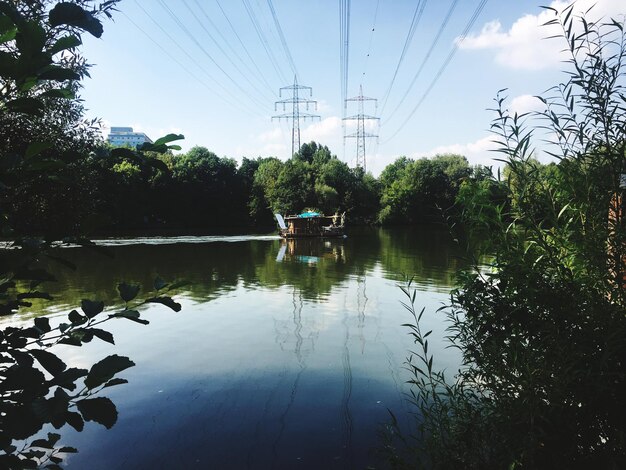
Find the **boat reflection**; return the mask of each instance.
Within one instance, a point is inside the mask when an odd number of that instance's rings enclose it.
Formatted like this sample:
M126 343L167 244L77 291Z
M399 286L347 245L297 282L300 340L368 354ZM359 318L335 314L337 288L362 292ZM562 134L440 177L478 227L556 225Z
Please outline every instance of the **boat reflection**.
M342 264L346 262L346 254L343 240L300 239L286 239L281 244L276 259L277 262L296 262L310 265L314 265L322 261L328 261L332 263Z

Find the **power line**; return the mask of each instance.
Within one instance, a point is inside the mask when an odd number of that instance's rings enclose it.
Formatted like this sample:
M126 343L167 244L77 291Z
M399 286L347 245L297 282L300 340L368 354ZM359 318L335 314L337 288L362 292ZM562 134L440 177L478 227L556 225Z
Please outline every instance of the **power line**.
M180 19L169 7L163 0L158 0L159 3L166 11L179 27L203 53L225 76L230 82L238 88L241 92L247 96L249 100L255 103L260 107L263 108L264 104L259 101L239 84L212 56L202 45L195 36L185 25Z
M229 17L218 0L215 0L220 10L230 27L235 36L239 42L251 63L253 64L260 77L267 86L271 89L274 89L269 83L261 70L246 46L242 40L236 29L232 23Z
M365 77L369 58L371 53L373 41L374 34L376 27L377 18L379 9L380 0L377 0L374 16L372 30L371 28L369 43L361 77L361 81L363 81Z
M262 94L263 92L257 88L257 87L250 79L248 74L243 73L236 63L233 60L230 56L221 46L218 42L213 35L202 22L191 8L186 0L182 0L184 5L190 13L196 20L202 29L215 45L219 50L226 58L234 68L254 90L258 93Z
M136 4L151 21L168 37L171 42L177 46L188 59L192 61L199 69L228 95L237 102L240 104L234 106L245 112L249 112L251 110L245 111L241 106L245 107L245 103L241 102L238 97L220 83L203 67L191 56L185 48L183 48L169 32L161 26L139 2L135 0ZM126 15L125 15L131 22L162 50L166 50L155 40L142 29L132 20ZM210 88L206 83L202 84L213 93L217 93ZM180 64L180 62L168 53L166 52L168 56ZM219 94L221 98L224 99L223 95Z
M349 51L350 29L350 0L340 0L340 66L341 88L341 96L343 108L343 117L345 117L347 92L348 86L349 62Z
M274 22L276 28L278 33L284 50L293 72L297 78L298 74L296 66L289 49L288 44L283 33L282 29L273 5L272 0L267 0L268 5L270 9Z
M453 0L451 5L429 49L420 66L403 96L396 107L386 119L389 120L397 111L402 105L415 84L417 80L429 59L449 21L458 3L458 0Z
M219 36L223 42L242 65L244 66L248 73L246 76L250 76L254 77L268 89L264 91L268 91L272 97L276 96L270 84L263 81L260 76L257 75L248 64L233 47L228 39L224 35L220 29L212 20L201 3L197 0L192 0L204 18ZM215 40L204 25L200 22L202 27L213 40L217 44ZM226 54L220 46L218 45L221 51L230 59L230 54Z
M248 0L242 0L245 8L252 23L264 49L273 67L281 81L285 82L286 78L285 77L281 70L277 60L272 51L268 40L262 30L255 13L250 4Z
M394 138L405 126L414 115L434 87L437 82L440 78L458 50L459 46L464 40L483 10L488 0L481 0L467 24L451 50L433 79L425 91L416 105L408 116L396 131L396 132L383 142L383 144L388 142Z
M414 35L423 13L427 0L418 0L407 35L402 51L389 86L383 97L383 104L381 110L381 114L383 114L389 97L401 66L408 50L412 42Z

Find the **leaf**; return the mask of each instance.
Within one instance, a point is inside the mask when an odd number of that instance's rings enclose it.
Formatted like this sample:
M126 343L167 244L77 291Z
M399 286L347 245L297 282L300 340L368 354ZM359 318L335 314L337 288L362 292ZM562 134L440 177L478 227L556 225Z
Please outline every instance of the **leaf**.
M20 53L22 59L31 59L40 55L45 45L46 39L46 32L40 23L34 19L30 21L26 21L19 24L18 31L16 35L16 45Z
M65 370L61 373L48 382L49 386L57 385L67 390L74 390L76 387L75 381L87 375L87 369L78 369L75 367L71 367Z
M81 308L88 318L92 318L103 311L104 307L104 301L92 301L84 298L81 302Z
M135 285L131 285L121 282L117 287L121 298L126 302L133 300L138 294L141 286Z
M90 13L79 6L75 4L66 2L60 2L49 12L49 21L52 26L58 26L63 25L74 26L87 31L95 37L100 38L103 32L103 27L99 20Z
M52 47L47 51L51 54L55 54L64 50L77 47L82 44L80 38L74 35L69 35L58 39Z
M85 421L94 421L105 426L108 430L117 422L117 411L115 406L111 400L107 398L101 397L100 398L86 399L77 402L77 407Z
M58 452L65 453L77 453L78 451L76 448L68 446L62 446L58 451Z
M109 332L101 329L91 328L93 329L88 330L94 333L92 334L102 340L111 344L115 344L113 335Z
M0 44L2 44L15 39L17 32L17 27L14 27L0 34Z
M78 413L68 411L64 417L67 423L71 426L76 430L80 432L84 429L84 422L80 414Z
M112 378L115 374L135 365L135 363L125 356L111 355L93 365L85 380L85 385L88 389L92 389L101 385Z
M106 383L103 388L105 388L117 385L124 384L128 383L129 382L125 379L119 378L114 378L106 382Z
M70 322L74 325L79 325L84 323L89 319L85 316L81 315L78 311L74 310L73 310L68 314L68 318Z
M26 114L33 115L42 115L44 106L41 101L35 98L27 97L22 97L10 101L5 104L8 110L13 112Z
M76 72L70 69L59 66L54 65L50 65L38 74L39 79L44 80L66 81L67 80L80 80L80 75Z
M43 151L48 149L52 147L52 143L48 141L42 142L34 142L30 143L26 150L25 155L26 158L30 158L41 153Z
M30 367L25 367L17 365L14 365L3 371L4 379L0 383L0 391L4 392L16 390L38 390L45 382L45 378L43 373L37 369Z
M146 303L159 303L164 305L168 307L177 312L181 310L181 304L175 302L171 297L165 296L160 297L153 297L145 300Z
M53 445L48 442L48 440L44 439L37 439L30 443L30 447L36 447L48 449L53 449Z
M46 317L39 317L34 319L35 328L36 327L45 333L50 332L51 328L49 324L49 319Z
M157 276L154 281L154 287L157 291L161 289L162 289L168 285L163 279L158 276Z
M140 323L145 325L149 324L149 321L140 318L140 314L138 311L134 310L125 310L121 312L116 314L111 315L111 317L121 318L125 318L135 322Z
M29 351L29 352L41 365L48 372L55 377L61 373L66 370L67 366L64 362L55 355L45 350L38 349L34 349Z
M38 96L45 97L71 99L75 98L75 93L71 89L63 88L57 89L51 89Z
M178 140L181 140L185 138L183 134L177 134L171 133L156 140L153 144L153 145L157 146L169 143L170 142Z
M63 344L68 345L79 347L83 345L82 344L81 340L73 336L71 336L63 339L59 341L59 344Z

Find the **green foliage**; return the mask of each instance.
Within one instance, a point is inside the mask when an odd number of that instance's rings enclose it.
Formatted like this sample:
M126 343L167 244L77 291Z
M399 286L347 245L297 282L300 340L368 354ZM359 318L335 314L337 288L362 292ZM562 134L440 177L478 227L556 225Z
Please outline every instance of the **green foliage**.
M290 214L299 212L306 208L315 208L329 214L346 212L354 222L373 222L378 210L379 191L377 181L369 174L365 174L360 168L352 169L344 162L332 155L327 147L312 142L302 146L301 150L285 163L275 158L260 159L252 186L249 205L251 215L254 220L272 220L272 213Z
M82 346L96 338L114 345L113 335L97 326L116 318L123 318L146 324L147 320L141 319L137 307L156 301L178 311L181 307L169 297L161 295L129 304L139 293L139 287L121 283L118 288L125 307L105 312L104 302L85 299L81 302L82 313L72 309L65 321L53 326L47 317L36 317L31 327L6 327L0 333L0 349L3 359L0 369L0 392L2 396L0 403L0 427L2 437L0 441L4 454L0 454L0 463L6 468L22 468L32 463L38 464L58 453L69 452L53 447L55 443L47 443L37 440L26 445L19 451L12 445L13 441L26 439L37 432L47 423L58 429L67 424L79 431L83 429L85 421L94 421L109 428L118 420L115 406L108 398L95 396L105 388L125 383L117 374L135 365L129 358L116 355L108 356L92 366L89 370L70 367L52 351L56 345ZM47 294L33 291L23 293L11 282L5 282L1 288L5 298L3 306L15 308L29 306L23 299L34 298L52 299ZM33 448L47 448L46 454L32 453ZM155 283L162 291L167 285L158 278Z
M424 220L441 218L440 211L450 208L454 204L461 182L470 176L472 171L465 157L457 155L438 155L431 159L412 160L405 157L401 157L385 168L380 177L381 187L381 211L379 217L380 222L384 224L411 224Z
M507 164L504 181L488 179L467 182L458 196L464 201L463 219L470 228L479 228L494 262L464 273L448 307L450 340L463 353L463 365L452 384L440 372L435 374L417 316L410 328L419 347L408 362L414 378L413 402L418 411L417 444L409 444L420 468L622 468L626 461L624 392L626 388L626 317L624 267L626 256L623 191L619 183L626 157L626 116L624 72L626 41L623 22L614 21L575 24L569 6L549 24L561 24L571 57L567 80L544 97L545 110L529 116L510 115L505 110L505 99L498 95L493 126L501 157ZM534 159L532 144L535 131L546 128L555 138L551 152L557 163L543 166ZM414 296L407 290L411 302L405 305L414 314ZM540 124L529 125L532 117L540 118ZM503 189L510 203L502 202Z
M98 5L91 1L56 2L44 0L39 2L0 2L0 131L5 136L0 147L0 229L3 236L13 236L0 268L0 316L11 315L32 306L32 299L53 300L52 296L38 289L46 282L54 281L54 277L38 264L43 257L75 270L72 263L54 254L53 247L76 244L97 249L91 241L76 235L82 227L68 225L68 220L50 225L49 213L59 216L51 202L72 199L73 188L91 187L90 172L83 172L84 182L79 179L85 155L97 147L94 136L94 121L82 126L82 108L74 96L78 86L75 82L87 73L87 67L74 48L81 44L80 36L85 30L98 38L102 33L101 14L109 16L117 1L106 1ZM167 283L155 280L157 296L130 304L140 291L137 287L121 283L118 290L126 306L106 313L104 302L87 299L81 301L81 312L72 309L65 322L53 325L47 317L36 318L30 327L6 327L0 331L0 468L59 468L63 455L77 451L71 447L57 445L61 435L53 433L29 443L27 439L47 425L59 429L67 424L80 432L86 421L94 421L109 428L117 421L117 411L112 401L105 397L95 397L102 389L125 383L117 374L135 365L130 359L116 355L108 356L88 369L70 367L53 352L56 345L81 346L95 338L113 344L114 335L96 326L115 318L124 318L145 324L136 308L147 303L158 302L178 311L181 306L163 293ZM147 168L167 168L162 162L140 152L129 152L114 156L125 161L114 162L118 173L128 179ZM42 227L46 238L21 238L13 235L16 215L27 214L25 228ZM181 136L167 136L155 144L159 148ZM28 208L35 206L39 212L28 213ZM6 217L9 206L13 217ZM80 197L86 196L86 192L78 191ZM91 207L80 205L87 212Z

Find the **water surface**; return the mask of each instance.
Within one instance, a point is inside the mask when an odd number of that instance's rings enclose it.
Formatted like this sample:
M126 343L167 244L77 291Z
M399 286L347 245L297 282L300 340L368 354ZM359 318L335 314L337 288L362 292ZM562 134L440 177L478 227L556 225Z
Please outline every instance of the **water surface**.
M388 409L402 417L409 411L405 397L407 375L402 365L412 344L407 328L400 326L411 318L399 303L404 298L398 286L409 275L419 290L416 304L427 309L424 328L435 330L430 340L440 366L455 370L459 359L443 344L444 317L435 311L447 300L460 260L446 232L428 228L410 231L369 230L353 233L343 241L297 240L287 243L275 237L183 237L104 240L114 258L74 247L58 251L78 266L76 272L50 265L58 280L47 289L56 298L53 306L36 303L30 316L46 312L59 320L83 298L103 300L109 308L119 304L115 286L121 281L140 283L147 292L157 275L168 281L184 279L192 283L175 297L184 307L178 314L156 304L142 310L142 316L151 322L147 327L119 319L106 324L117 340L115 346L95 341L81 348L63 347L59 353L70 365L87 367L109 354L128 355L137 365L121 374L130 383L105 390L119 411L118 423L110 430L89 422L80 434L67 426L62 429L62 444L76 446L80 453L67 459L68 468L113 469L143 468L290 469L356 469L386 466L377 454L382 426L389 421ZM23 315L12 322L27 321Z

